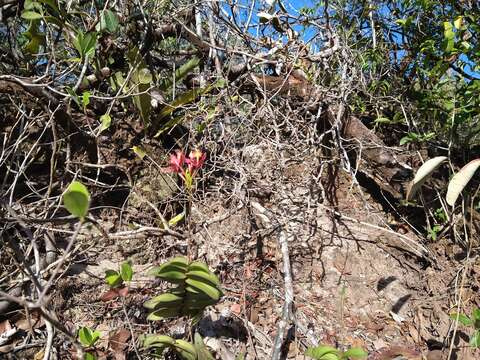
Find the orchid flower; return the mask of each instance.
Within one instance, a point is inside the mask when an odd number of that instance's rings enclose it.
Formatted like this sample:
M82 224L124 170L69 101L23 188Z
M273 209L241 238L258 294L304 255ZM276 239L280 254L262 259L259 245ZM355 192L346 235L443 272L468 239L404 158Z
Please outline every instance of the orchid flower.
M193 174L193 172L201 168L206 158L206 154L201 151L197 149L192 151L191 151L189 155L189 158L184 161L188 164L188 168L189 172Z
M170 161L169 163L170 167L170 171L180 174L183 174L184 172L183 166L185 162L185 157L184 153L180 150L177 150L175 154L171 154L170 157Z

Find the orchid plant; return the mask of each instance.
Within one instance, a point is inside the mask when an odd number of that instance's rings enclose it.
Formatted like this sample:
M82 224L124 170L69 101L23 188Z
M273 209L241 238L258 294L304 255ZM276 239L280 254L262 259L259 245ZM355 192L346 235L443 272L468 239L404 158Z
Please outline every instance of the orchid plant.
M181 177L184 182L186 188L190 191L193 189L194 181L195 177L199 170L203 165L206 158L206 154L200 150L196 149L192 151L187 158L182 150L178 150L173 154L170 155L169 167L167 171L171 172L176 173Z

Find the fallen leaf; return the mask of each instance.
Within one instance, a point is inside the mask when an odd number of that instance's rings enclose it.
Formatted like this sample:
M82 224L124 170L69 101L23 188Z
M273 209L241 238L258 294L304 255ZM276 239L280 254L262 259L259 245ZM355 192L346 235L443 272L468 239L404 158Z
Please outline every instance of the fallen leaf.
M232 306L231 304L230 310L237 315L237 316L241 314L241 305L239 304L233 304Z
M120 288L115 288L111 289L104 293L101 297L101 301L106 302L113 300L119 297L126 297L129 291L129 287L124 287Z
M130 339L131 333L125 329L121 329L109 336L109 348L113 351L115 360L125 360L126 358L125 350L127 349L128 345L128 340Z

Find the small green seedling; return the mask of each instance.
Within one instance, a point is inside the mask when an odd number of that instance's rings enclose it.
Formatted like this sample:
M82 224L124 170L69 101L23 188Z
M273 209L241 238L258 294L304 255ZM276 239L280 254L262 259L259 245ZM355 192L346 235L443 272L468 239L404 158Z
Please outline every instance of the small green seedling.
M94 331L88 327L81 327L78 331L78 336L79 340L83 346L87 347L91 347L100 339L101 333L98 331Z
M470 317L465 314L459 313L454 313L450 314L450 318L457 321L463 325L468 327L472 327L474 331L470 338L470 342L469 343L472 348L480 348L480 308L475 308L472 312Z
M133 275L133 270L131 265L128 261L121 264L119 271L113 270L106 270L105 279L110 288L117 288L123 286L125 282L131 282Z
M319 345L321 346L308 348L305 353L305 355L313 359L318 360L338 360L359 359L363 359L369 356L367 352L360 348L351 348L344 352L333 347L326 345Z

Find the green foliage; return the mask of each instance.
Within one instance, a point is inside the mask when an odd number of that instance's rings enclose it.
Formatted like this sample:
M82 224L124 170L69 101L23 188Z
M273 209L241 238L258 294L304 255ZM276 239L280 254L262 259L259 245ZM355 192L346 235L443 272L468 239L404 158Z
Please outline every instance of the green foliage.
M154 348L156 355L161 355L166 349L170 349L176 353L182 360L214 360L214 358L207 349L201 337L198 333L195 333L193 344L180 339L174 339L168 336L162 335L148 335L144 338L144 342L143 344L145 348Z
M465 314L459 313L454 313L450 314L450 318L460 323L465 326L472 327L473 333L470 337L470 346L473 348L480 348L480 308L475 308L472 312L470 317Z
M148 315L148 320L161 320L167 318L179 316L184 316L195 317L202 313L205 308L218 302L223 294L220 288L220 283L217 277L209 270L207 265L199 261L190 262L184 257L176 257L158 267L154 268L148 273L177 286L172 288L168 291L151 299L144 303L144 307L152 311Z
M108 113L103 115L100 118L101 124L100 128L100 132L102 132L110 127L111 123L112 120L110 115Z
M90 198L90 195L86 187L81 183L77 181L73 181L69 186L66 191L63 195L63 201L64 205L69 212L73 215L81 219L82 219L88 214Z
M360 348L351 348L347 351L343 352L333 347L326 345L319 345L321 346L308 348L304 354L316 360L338 360L359 359L363 359L369 356L367 352Z
M96 26L96 31L101 32L106 32L113 33L118 30L119 24L119 20L117 14L111 10L107 9L102 12L99 23Z
M84 33L80 30L78 30L75 37L73 38L72 42L75 48L78 52L82 61L87 57L92 58L94 54L97 41L97 32L90 32Z
M124 282L130 282L132 279L134 273L130 262L125 262L121 264L119 271L109 269L105 271L105 279L108 285L112 288L116 288L124 286Z
M138 49L134 47L129 51L128 56L129 62L131 67L130 71L133 71L129 85L130 90L135 94L133 97L133 101L140 113L144 126L147 127L150 125L151 101L151 97L147 90L149 89L151 84L153 81L153 77L150 71L147 67Z
M91 347L100 339L101 333L98 331L93 331L91 328L87 327L81 327L78 331L78 337L81 344L86 347Z

